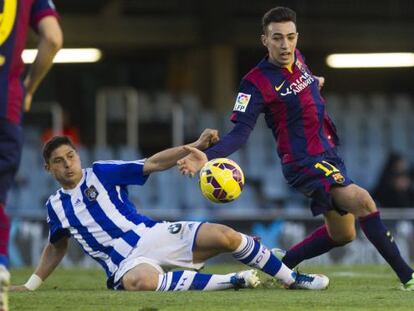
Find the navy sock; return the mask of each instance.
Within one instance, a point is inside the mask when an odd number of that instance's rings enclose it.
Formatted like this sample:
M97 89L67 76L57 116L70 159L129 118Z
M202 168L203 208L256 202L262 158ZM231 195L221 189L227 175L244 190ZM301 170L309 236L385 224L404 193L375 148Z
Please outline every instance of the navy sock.
M407 283L412 277L414 271L404 260L401 256L398 248L390 232L384 225L380 218L380 213L377 211L369 215L359 218L360 225L366 236L369 240L376 248L396 273L400 279L402 283Z
M318 228L303 240L288 250L282 261L285 265L292 269L304 260L318 256L325 253L329 251L333 248L340 245L333 241L329 235L327 229L326 224Z

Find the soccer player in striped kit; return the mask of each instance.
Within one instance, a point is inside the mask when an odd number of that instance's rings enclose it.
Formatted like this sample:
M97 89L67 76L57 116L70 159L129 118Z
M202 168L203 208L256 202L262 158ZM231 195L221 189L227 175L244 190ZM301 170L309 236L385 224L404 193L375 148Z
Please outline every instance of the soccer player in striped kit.
M108 275L107 287L111 289L172 291L195 290L218 290L232 288L256 287L260 282L254 269L223 275L201 273L187 270L169 272L173 268L198 270L203 267L205 260L223 252L231 252L236 260L262 271L280 280L286 288L299 289L326 289L330 280L324 275L311 275L295 272L288 268L268 249L252 238L223 225L188 221L172 222L158 222L138 213L134 205L128 200L127 185L143 185L151 173L164 170L175 166L177 160L187 155L190 148L204 149L218 138L216 130L207 129L201 135L198 140L190 145L171 148L160 152L144 160L130 161L96 161L91 168L82 169L79 156L70 140L64 136L55 137L45 145L43 153L46 169L63 186L55 194L51 195L46 204L50 232L48 245L45 247L37 268L25 285L12 287L13 290L35 290L50 275L66 253L69 235L74 237L86 253L99 263Z
M357 219L366 236L397 274L402 284L402 290L414 290L414 278L413 269L404 261L392 236L381 220L379 211L369 193L364 189L354 184L348 176L345 165L337 153L338 138L335 127L325 110L325 102L320 93L325 78L314 76L306 64L302 53L296 48L298 37L295 12L286 7L276 7L265 14L262 21L263 33L261 37L263 45L268 49L268 55L242 79L231 120L236 125L219 143L206 151L206 155L196 150L178 163L183 174L193 174L199 170L208 159L228 156L245 144L260 114L264 113L266 122L276 140L278 154L282 163L283 174L290 185L311 199L311 207L313 215L324 214L326 224L320 227L303 241L294 246L281 256L288 267L293 268L304 260L326 253L333 248L347 244L355 238L355 219Z
M33 95L39 84L50 68L55 55L62 45L62 34L57 19L57 14L51 0L1 0L0 5L0 283L1 297L0 310L4 310L6 303L3 298L9 279L9 274L7 270L8 262L7 258L10 223L8 218L4 211L7 193L11 186L19 165L22 146L22 130L21 125L23 109L29 111ZM25 45L28 31L30 27L36 31L39 37L38 46L38 54L26 77L22 80L23 66L21 55Z

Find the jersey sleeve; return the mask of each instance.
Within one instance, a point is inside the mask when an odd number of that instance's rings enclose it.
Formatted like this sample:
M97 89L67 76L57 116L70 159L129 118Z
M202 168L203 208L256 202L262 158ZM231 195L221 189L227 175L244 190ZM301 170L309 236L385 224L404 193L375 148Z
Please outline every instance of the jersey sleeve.
M49 228L49 241L50 243L54 243L60 240L61 238L66 237L70 237L70 233L68 229L64 228L63 227L51 205L49 201L47 204L47 221Z
M143 171L145 159L141 160L133 161L100 161L94 162L92 167L93 171L103 183L115 185L143 185L147 180L149 175L144 175Z
M257 88L257 87L250 82L246 80L242 80L233 110L230 120L235 123L242 122L246 124L253 129L256 123L257 119L260 114L264 109L264 101L260 91Z
M56 10L55 6L52 0L35 0L32 6L31 10L30 23L32 28L36 31L37 31L37 27L39 22L45 17L50 16L54 16L58 19L58 14Z

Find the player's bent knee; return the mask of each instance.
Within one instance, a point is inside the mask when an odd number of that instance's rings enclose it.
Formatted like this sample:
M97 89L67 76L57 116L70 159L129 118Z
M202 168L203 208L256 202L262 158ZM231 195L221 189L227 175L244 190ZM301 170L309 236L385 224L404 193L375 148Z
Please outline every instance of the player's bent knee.
M134 291L152 291L156 290L158 282L158 277L159 273L153 268L145 265L139 265L126 273L122 278L122 284L125 290Z
M237 249L241 242L241 237L240 233L229 227L225 226L221 225L223 226L220 226L221 235L220 242L222 248L227 251L233 251Z
M360 205L363 210L366 213L364 214L369 214L377 211L376 205L374 201L371 196L367 190L361 188L360 192L359 193Z
M341 233L340 235L334 236L331 237L333 241L339 245L344 245L349 243L356 239L356 233L355 229Z
M144 277L134 276L128 276L123 278L123 286L125 290L132 291L153 291L156 289L156 285L152 279Z

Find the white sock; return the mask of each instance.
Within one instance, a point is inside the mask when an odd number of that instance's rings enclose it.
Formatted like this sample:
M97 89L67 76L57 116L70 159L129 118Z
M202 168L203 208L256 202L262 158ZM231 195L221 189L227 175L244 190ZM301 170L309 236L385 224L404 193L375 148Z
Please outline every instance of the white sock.
M208 291L221 290L231 288L233 288L233 284L230 282L231 278L235 273L226 274L226 275L211 274L207 274L190 271L184 270L186 271L176 271L160 274L156 291L180 291L197 290Z

